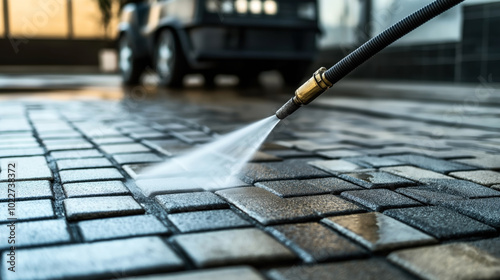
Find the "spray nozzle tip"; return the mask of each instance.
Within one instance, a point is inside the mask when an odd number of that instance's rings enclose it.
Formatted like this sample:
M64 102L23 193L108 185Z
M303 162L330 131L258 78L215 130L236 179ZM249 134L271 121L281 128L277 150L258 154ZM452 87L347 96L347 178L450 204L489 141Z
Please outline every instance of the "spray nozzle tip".
M279 119L283 119L287 117L293 113L301 107L300 105L296 104L292 97L291 99L284 104L276 113L276 115Z

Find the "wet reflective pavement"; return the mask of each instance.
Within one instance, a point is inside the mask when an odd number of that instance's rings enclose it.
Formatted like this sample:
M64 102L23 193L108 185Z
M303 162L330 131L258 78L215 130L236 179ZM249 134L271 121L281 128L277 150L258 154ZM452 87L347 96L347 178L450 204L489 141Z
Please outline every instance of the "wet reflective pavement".
M229 189L204 191L203 182L195 184L183 177L172 179L136 179L145 167L184 154L188 150L257 120L270 116L292 93L294 89L282 89L270 83L261 88L241 89L229 83L208 90L196 83L183 90L161 90L149 85L123 89L115 85L94 87L86 85L76 88L35 88L0 94L0 179L6 182L9 162L18 162L18 217L24 227L18 231L20 240L18 273L10 274L6 257L7 239L1 242L2 254L1 274L4 279L47 279L75 277L93 279L125 278L130 276L161 275L167 279L199 278L214 279L416 279L498 279L500 258L499 208L500 158L499 106L495 99L482 101L469 108L460 97L446 101L413 100L385 95L383 99L360 95L347 95L335 90L281 122ZM7 224L7 199L0 195L0 220ZM467 110L451 111L457 105Z

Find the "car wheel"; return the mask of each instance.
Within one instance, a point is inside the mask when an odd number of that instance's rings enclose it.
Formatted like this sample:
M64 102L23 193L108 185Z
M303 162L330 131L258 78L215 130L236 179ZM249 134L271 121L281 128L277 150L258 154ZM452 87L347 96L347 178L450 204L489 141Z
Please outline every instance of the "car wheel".
M143 71L145 67L145 63L141 60L136 58L133 52L130 39L125 33L119 40L118 50L119 54L119 67L122 78L124 84L129 85L138 84Z
M171 30L165 28L159 35L155 49L156 70L160 80L160 84L164 86L176 87L177 86L182 86L183 79L187 71L187 65L179 43L177 39Z

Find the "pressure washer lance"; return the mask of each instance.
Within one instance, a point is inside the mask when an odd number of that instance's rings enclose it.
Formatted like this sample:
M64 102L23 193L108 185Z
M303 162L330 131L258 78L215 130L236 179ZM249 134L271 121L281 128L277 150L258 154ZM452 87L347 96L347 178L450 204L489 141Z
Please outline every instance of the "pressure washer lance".
M436 0L393 25L375 37L371 39L358 48L329 69L322 67L314 73L311 78L296 90L295 96L286 103L275 113L279 119L283 119L290 115L302 106L308 104L356 68L374 55L405 35L431 19L451 8L465 0Z

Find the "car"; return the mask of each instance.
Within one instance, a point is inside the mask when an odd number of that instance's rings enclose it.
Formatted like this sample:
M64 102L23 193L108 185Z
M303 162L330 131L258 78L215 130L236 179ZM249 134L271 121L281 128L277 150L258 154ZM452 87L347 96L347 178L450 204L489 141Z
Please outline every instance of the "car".
M157 72L161 84L170 87L181 86L185 75L191 73L202 73L207 84L212 84L216 74L232 74L238 76L241 84L248 85L255 84L260 72L268 70L279 70L286 84L297 84L304 75L317 52L316 39L320 30L318 24L318 6L316 0L152 0L148 1L133 1L122 8L120 19L118 41L119 66L124 84L137 84L145 68L150 67Z

